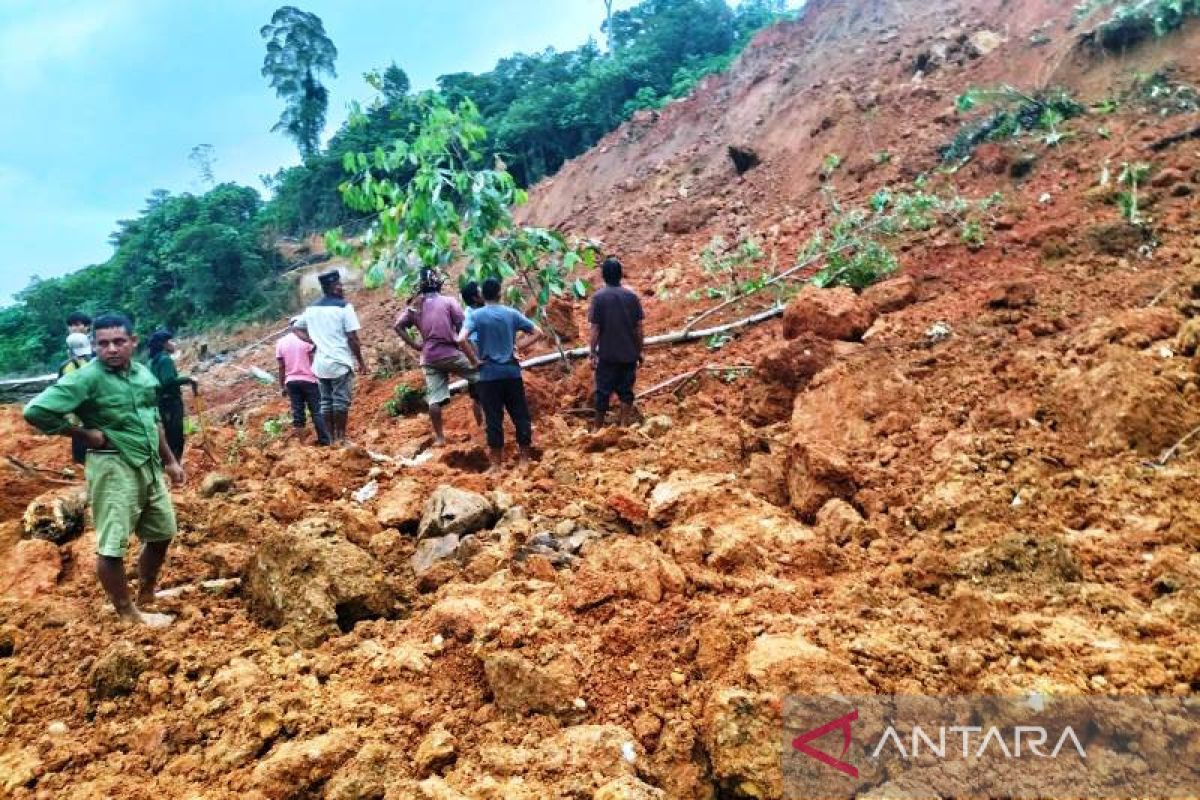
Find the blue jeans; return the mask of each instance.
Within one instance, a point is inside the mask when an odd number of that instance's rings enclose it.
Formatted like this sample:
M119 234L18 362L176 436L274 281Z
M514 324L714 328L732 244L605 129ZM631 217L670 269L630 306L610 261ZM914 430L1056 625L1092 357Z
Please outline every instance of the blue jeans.
M294 427L298 429L304 428L306 423L306 411L313 421L317 434L318 444L326 445L330 443L330 437L325 418L320 409L320 393L318 384L305 381L292 381L285 384L290 400Z

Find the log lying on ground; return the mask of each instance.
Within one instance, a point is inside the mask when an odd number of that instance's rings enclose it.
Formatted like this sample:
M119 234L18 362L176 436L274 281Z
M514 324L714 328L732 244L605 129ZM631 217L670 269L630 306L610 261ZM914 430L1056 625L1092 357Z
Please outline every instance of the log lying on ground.
M646 338L644 342L644 347L684 343L726 333L773 319L783 314L784 306L778 304L766 310L740 320L714 327L700 330L691 330L683 329ZM565 358L584 358L590 353L588 347L580 347L560 353L553 353L537 356L521 362L521 367L526 369L559 362ZM468 383L464 380L458 380L450 385L450 392L462 391Z

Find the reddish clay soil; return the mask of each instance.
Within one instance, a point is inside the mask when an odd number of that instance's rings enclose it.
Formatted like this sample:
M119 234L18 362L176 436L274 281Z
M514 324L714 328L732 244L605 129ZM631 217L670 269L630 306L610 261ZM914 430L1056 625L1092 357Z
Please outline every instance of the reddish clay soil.
M36 494L65 491L66 442L32 435L12 408L0 412L0 449L45 472L10 472L0 513L0 795L24 798L780 798L779 705L784 694L1190 694L1200 690L1200 441L1159 457L1200 425L1199 139L1152 151L1149 144L1196 126L1196 114L1162 114L1131 98L1110 115L1088 114L1063 126L1071 135L1054 149L1033 138L983 147L969 164L932 184L974 198L1000 191L1004 199L984 248L971 252L952 231L915 235L900 241L901 281L862 294L799 295L783 319L748 328L717 352L700 343L649 351L640 389L708 365L756 367L706 372L643 400L644 424L589 435L577 410L588 405L591 371L584 363L527 372L540 458L531 468L485 476L481 436L462 397L447 409L451 446L428 457L427 419L389 416L383 406L399 382L422 382L389 331L396 301L356 292L371 363L396 369L360 380L349 449L313 449L310 435L272 437L262 424L287 410L276 390L250 383L230 362L203 369L207 424L188 451L189 486L175 493L181 532L163 574L161 608L179 619L162 632L129 627L107 610L92 573L93 530L60 546L24 540L20 517ZM1086 103L1124 92L1133 74L1168 67L1175 84L1200 84L1198 26L1120 55L1081 50L1065 4L1044 2L812 2L803 20L763 33L728 75L707 80L694 97L632 121L534 191L528 219L599 237L628 261L652 333L673 330L712 301L688 299L705 281L696 256L712 236L755 235L782 268L829 212L817 190L823 157L839 153L838 195L853 201L931 170L959 125L952 99L969 86L1064 84ZM1157 245L1131 239L1098 175L1104 161L1155 164L1143 201ZM483 527L438 561L416 535L425 504L449 498L484 512ZM268 329L243 334L236 364L273 370L270 346L245 347ZM828 341L827 317L870 325L860 341ZM727 146L753 149L761 164L737 176ZM1037 160L1027 177L1010 178L1008 167L1028 152ZM755 298L718 319L732 320L766 307ZM202 485L217 471L233 479L227 487Z

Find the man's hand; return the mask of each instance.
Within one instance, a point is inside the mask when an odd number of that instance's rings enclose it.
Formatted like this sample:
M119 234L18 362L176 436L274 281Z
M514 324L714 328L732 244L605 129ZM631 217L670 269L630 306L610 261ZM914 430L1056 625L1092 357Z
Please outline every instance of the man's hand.
M589 363L593 369L597 368L599 361L598 354L592 351L589 355Z
M197 380L193 378L190 378L189 381L192 392L194 397L199 395L199 385Z
M177 487L184 485L186 478L185 472L182 466L177 462L173 462L164 466L164 471L171 480L173 484Z
M108 442L106 437L101 430L93 429L80 428L74 430L72 435L84 442L88 449L97 450L106 449Z

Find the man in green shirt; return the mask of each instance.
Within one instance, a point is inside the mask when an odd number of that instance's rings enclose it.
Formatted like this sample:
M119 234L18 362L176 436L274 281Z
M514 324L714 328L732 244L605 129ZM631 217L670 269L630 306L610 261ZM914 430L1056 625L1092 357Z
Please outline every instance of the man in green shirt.
M99 317L92 323L96 358L87 365L64 376L28 403L23 413L27 421L44 432L79 439L89 447L85 470L94 524L97 531L97 573L99 581L121 617L156 627L171 623L172 616L141 611L129 597L123 560L131 533L136 532L143 545L138 562L139 585L138 604L144 606L154 601L155 585L169 545L176 532L175 514L163 477L164 471L176 485L182 485L186 476L167 443L157 407L158 382L146 367L131 359L138 342L128 318L116 313ZM73 424L67 416L73 413L83 424Z

